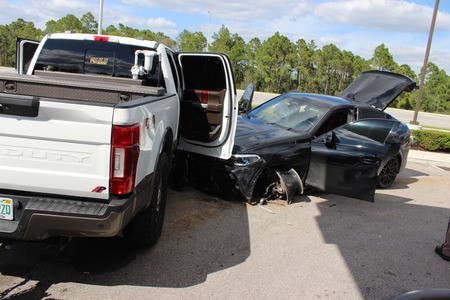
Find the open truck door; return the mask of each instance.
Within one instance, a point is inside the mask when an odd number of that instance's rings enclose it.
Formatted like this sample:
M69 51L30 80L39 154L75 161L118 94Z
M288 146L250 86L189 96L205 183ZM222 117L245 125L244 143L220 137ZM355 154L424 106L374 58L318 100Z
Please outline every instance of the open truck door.
M377 185L377 178L381 164L389 150L388 137L393 127L399 121L382 119L364 119L343 126L327 133L312 141L311 144L311 160L308 173L306 180L306 185L318 190L371 202L374 202L374 196Z
M178 60L184 84L181 100L180 115L181 120L179 149L208 156L227 159L231 156L236 128L236 122L238 113L234 80L229 57L224 54L208 53L178 53Z
M26 74L28 70L28 67L40 43L39 41L20 38L17 38L16 43L16 69L18 74Z

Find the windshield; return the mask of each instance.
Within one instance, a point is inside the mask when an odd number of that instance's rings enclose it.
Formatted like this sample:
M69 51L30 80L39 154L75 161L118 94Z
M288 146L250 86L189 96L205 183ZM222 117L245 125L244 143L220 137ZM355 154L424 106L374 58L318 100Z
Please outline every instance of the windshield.
M256 108L249 113L249 116L253 118L258 118L267 123L273 124L283 128L295 131L307 131L317 124L318 122L328 109L320 106L318 102L311 98L305 95L286 94L267 102Z

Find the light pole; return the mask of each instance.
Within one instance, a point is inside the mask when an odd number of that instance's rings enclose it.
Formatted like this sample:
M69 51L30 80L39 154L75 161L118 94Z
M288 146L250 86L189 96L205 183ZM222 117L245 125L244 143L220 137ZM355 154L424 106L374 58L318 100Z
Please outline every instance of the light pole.
M416 106L413 119L410 123L410 124L415 125L419 125L419 122L417 122L418 113L420 109L421 101L423 96L424 90L424 85L425 77L427 69L428 60L431 46L436 20L440 0L436 0L430 28L427 46L423 65L421 71L421 73L419 85L419 90L416 101Z
M210 11L208 11L209 19L208 33L207 42L207 49L205 50L209 51L210 37L211 21L211 15Z
M100 1L99 17L98 28L98 35L101 35L102 34L102 30L103 14L103 2L105 1L101 0Z

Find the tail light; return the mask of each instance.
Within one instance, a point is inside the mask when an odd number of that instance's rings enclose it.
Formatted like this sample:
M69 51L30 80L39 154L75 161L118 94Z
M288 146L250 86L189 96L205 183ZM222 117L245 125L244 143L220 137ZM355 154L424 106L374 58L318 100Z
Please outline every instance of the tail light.
M110 194L117 195L122 195L130 193L134 188L139 152L140 128L138 124L127 126L113 126L112 131L112 143L111 159L110 182Z

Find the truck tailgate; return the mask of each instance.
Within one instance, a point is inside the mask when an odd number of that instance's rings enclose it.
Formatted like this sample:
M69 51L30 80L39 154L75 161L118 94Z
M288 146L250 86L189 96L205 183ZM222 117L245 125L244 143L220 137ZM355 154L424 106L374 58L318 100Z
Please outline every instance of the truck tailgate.
M109 184L111 129L114 109L112 105L87 105L83 103L57 101L47 98L35 98L27 96L0 94L0 102L16 103L26 103L19 108L0 111L0 189L16 190L20 191L104 199L109 197ZM36 108L36 101L38 105L36 116L26 112ZM29 108L26 104L33 101L34 108ZM9 113L15 110L19 113Z

